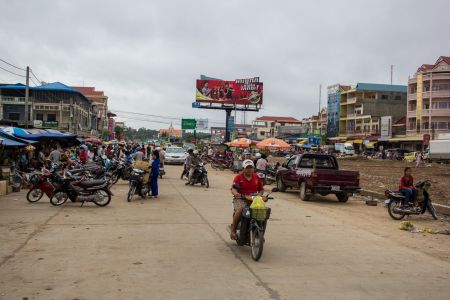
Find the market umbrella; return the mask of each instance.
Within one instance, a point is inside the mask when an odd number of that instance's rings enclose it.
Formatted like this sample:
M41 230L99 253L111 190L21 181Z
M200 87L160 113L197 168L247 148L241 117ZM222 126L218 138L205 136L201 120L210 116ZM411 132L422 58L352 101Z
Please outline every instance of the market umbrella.
M238 138L240 139L233 140L230 144L231 147L244 148L248 148L250 146L251 142L252 141L246 138Z
M102 143L100 139L92 137L88 137L90 138L86 138L85 141L86 142L98 144L101 144Z
M287 143L282 140L274 138L268 138L256 144L256 148L260 149L279 150L289 150L291 149L291 145Z

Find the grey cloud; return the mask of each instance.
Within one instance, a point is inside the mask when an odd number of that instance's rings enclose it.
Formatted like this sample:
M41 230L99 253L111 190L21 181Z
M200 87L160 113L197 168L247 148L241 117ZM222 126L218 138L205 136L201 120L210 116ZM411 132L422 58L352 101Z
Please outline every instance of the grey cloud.
M450 47L444 30L450 27L450 20L447 16L450 3L444 0L426 1L391 0L371 1L164 1L12 1L0 0L2 12L0 37L2 41L0 48L1 58L23 66L29 64L40 78L47 81L59 81L69 84L91 85L105 91L110 98L110 108L121 110L171 116L208 117L216 121L224 120L224 113L191 109L195 88L195 79L201 74L230 79L253 76L259 76L265 83L265 108L259 114L288 115L300 118L316 113L318 109L318 86L322 84L322 104L326 101L326 86L336 83L389 82L389 64L395 64L394 83L406 84L408 77L423 63L432 63L441 55L450 55ZM129 120L135 126L161 127L165 125ZM0 79L11 77L0 72ZM248 114L247 120L256 115Z

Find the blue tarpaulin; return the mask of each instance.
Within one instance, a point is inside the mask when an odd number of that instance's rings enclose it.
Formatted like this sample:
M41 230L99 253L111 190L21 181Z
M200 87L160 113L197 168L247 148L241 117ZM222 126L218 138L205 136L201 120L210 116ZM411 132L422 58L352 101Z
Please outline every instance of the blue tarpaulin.
M59 140L64 139L74 139L78 136L74 134L66 134L60 133L62 132L57 133L54 131L51 133L47 131L43 130L39 131L41 133L38 133L32 134L27 131L24 129L16 127L7 127L3 129L3 132L7 133L14 136L15 137L28 140L34 140L51 139L55 139Z
M0 139L0 143L5 147L22 147L27 146L27 144L10 139L9 139L5 137L1 137Z

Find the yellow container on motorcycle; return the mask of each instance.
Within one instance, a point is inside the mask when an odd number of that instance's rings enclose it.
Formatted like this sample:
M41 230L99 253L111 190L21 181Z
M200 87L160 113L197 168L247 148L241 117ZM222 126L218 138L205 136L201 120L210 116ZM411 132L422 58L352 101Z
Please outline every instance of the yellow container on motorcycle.
M266 207L264 202L261 196L255 196L253 200L251 205L250 206L251 211L251 215L253 219L260 220L262 221L266 219L267 213Z
M135 168L146 171L148 172L144 174L143 178L144 182L148 182L149 176L149 162L147 161L136 161L135 164Z

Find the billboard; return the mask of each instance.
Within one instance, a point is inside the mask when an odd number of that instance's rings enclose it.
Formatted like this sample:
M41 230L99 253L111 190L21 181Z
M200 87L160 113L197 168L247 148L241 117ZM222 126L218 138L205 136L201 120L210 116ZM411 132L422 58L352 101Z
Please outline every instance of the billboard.
M196 119L196 129L199 130L207 130L208 128L208 119Z
M255 78L237 79L233 81L215 80L197 80L196 85L196 102L199 103L204 102L211 103L237 105L256 106L261 107L263 99L263 83L259 81L259 77L253 77Z
M392 138L392 117L390 116L385 116L381 117L381 123L380 127L381 131L380 141L386 141Z

